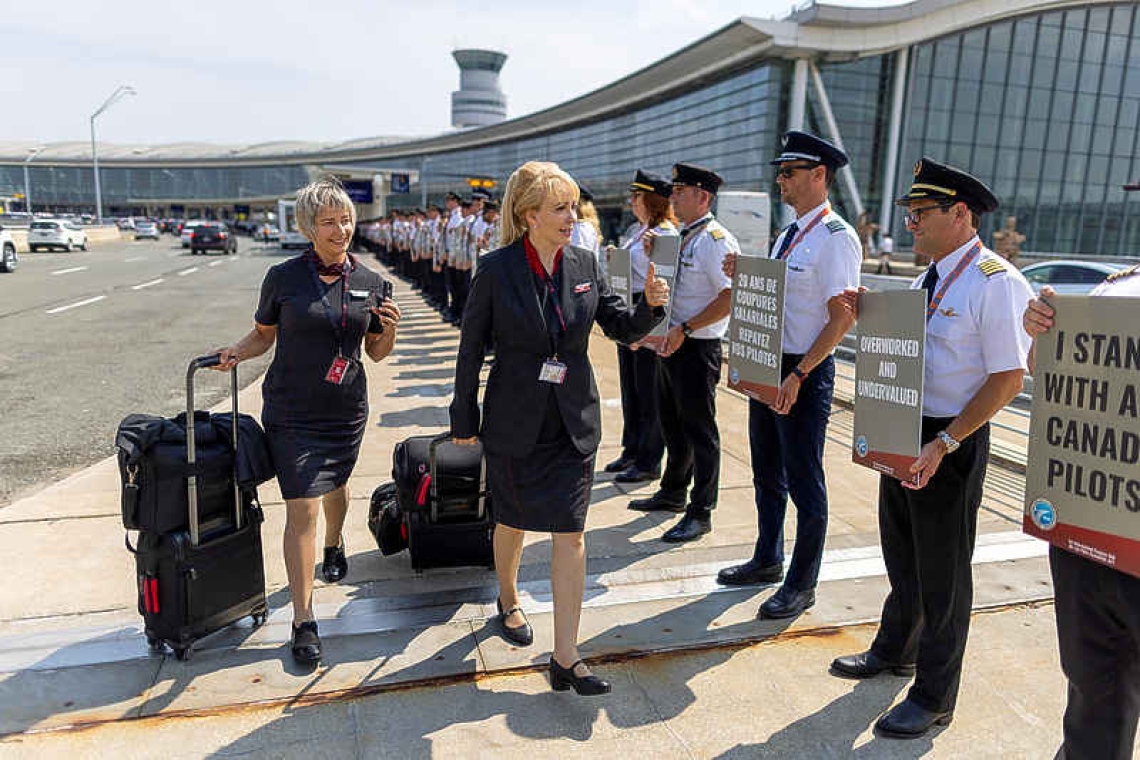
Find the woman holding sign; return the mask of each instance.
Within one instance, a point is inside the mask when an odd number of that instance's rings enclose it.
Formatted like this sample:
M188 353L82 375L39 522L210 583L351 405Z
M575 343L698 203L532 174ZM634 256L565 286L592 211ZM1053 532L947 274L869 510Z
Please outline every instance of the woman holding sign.
M640 349L636 343L628 346L618 343L618 353L623 420L622 452L619 458L606 465L605 472L616 472L615 482L638 482L660 478L660 464L665 445L660 423L657 379L660 368L657 352L649 348ZM677 222L670 203L672 184L658 175L638 170L630 187L630 207L638 223L623 246L629 250L631 303L635 306L644 298L646 275L650 261L645 242L654 236L678 236Z
M585 577L584 526L601 426L598 394L587 352L594 322L612 339L630 343L644 337L663 316L669 286L649 268L644 298L632 311L609 288L592 253L570 245L579 194L576 182L553 162L527 162L508 179L502 206L502 239L506 246L484 256L476 272L462 325L450 419L456 444L483 442L495 520L494 547L496 570L500 584L499 619L505 638L524 647L533 641L533 633L519 605L517 577L526 530L552 533L552 579L555 630L550 675L552 688L587 695L608 693L610 684L592 675L577 653L577 639ZM482 416L477 398L485 349L493 341L497 355L486 386Z

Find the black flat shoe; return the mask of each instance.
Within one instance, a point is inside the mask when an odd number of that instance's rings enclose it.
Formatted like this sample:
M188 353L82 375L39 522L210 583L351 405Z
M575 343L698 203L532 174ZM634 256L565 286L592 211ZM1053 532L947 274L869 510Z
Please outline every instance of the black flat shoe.
M513 612L517 611L525 615L519 605L508 610L504 611L502 607L501 600L497 598L496 602L499 614L498 618L504 637L513 643L522 646L528 646L533 643L533 630L529 623L525 622L522 626L512 627L507 625L506 620Z
M782 580L784 575L782 563L769 566L764 566L754 560L745 563L720 570L717 577L718 584L740 586L768 583L775 583Z
M583 660L578 660L569 668L563 668L552 655L549 668L551 685L554 691L565 691L571 688L580 696L593 696L607 694L612 691L610 683L591 674L580 677L575 675L574 671L578 664L582 664Z
M668 530L662 537L662 541L670 543L683 543L695 540L706 534L711 532L711 518L707 512L700 514L691 511L687 511L678 523Z
M909 677L914 676L916 667L915 663L895 663L884 660L869 650L862 653L836 658L831 664L831 668L836 673L845 677L862 679L873 677L883 672L888 671L895 675Z
M923 737L931 728L948 725L952 721L953 711L938 712L928 710L907 698L878 719L875 725L875 730L882 735L890 738L909 739Z
M814 605L815 601L814 589L799 591L790 588L785 585L780 587L774 594L759 607L759 617L767 619L779 619L795 617Z
M659 479L661 476L660 470L645 470L638 468L635 464L618 473L614 478L614 482L623 483L630 483L650 481Z
M605 473L617 473L625 470L634 464L634 458L623 455L617 459L610 462L604 468Z
M675 513L681 513L685 511L685 506L683 502L676 502L663 497L659 493L647 498L631 500L628 504L628 509L636 511L648 512L655 511L663 511Z
M294 660L301 664L310 665L320 661L322 653L321 643L318 634L318 629L316 621L307 621L293 626L291 647Z
M330 547L325 547L322 568L322 576L326 582L334 583L343 579L347 573L348 565L344 549L343 537L338 546Z

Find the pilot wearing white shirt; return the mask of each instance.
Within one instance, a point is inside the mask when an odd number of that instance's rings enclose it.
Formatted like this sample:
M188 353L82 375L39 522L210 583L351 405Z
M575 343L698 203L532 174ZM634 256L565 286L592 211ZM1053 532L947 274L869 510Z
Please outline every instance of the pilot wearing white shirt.
M908 207L905 219L916 249L935 261L911 286L928 291L921 453L911 469L912 482L881 475L879 495L880 537L890 586L879 629L869 651L835 659L831 668L841 675L863 679L885 671L916 676L906 698L876 721L877 732L891 737L914 738L951 721L956 703L972 605L971 561L989 451L989 419L1020 393L1031 340L1022 327L1022 315L1033 293L1019 271L983 246L977 235L980 214L995 211L999 202L982 182L962 171L924 158L916 164L911 191L896 202Z

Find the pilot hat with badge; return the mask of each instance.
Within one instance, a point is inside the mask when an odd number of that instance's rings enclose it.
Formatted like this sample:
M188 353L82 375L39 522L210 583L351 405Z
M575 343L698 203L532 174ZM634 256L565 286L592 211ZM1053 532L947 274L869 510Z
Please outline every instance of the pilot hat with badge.
M959 169L935 161L927 157L923 157L914 166L914 179L909 192L895 200L896 205L906 206L915 201L928 199L946 206L962 202L975 213L980 214L995 211L999 206L999 201L989 188L977 178Z
M692 164L678 163L673 165L672 174L672 185L693 186L715 195L723 183L723 178L715 172L704 167Z
M796 130L790 130L784 134L781 140L782 153L771 161L771 166L796 161L806 161L825 166L834 170L846 166L849 162L848 156L843 150L824 139L808 133Z
M672 184L659 175L637 169L635 176L629 187L630 192L648 192L662 197L667 199L671 197L672 191Z

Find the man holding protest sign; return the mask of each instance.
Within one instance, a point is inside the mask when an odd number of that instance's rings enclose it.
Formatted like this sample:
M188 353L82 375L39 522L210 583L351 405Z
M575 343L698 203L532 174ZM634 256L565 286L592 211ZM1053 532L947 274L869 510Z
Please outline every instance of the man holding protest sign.
M849 163L845 152L825 140L793 130L783 138L783 152L774 161L782 200L796 211L797 219L776 239L771 258L786 261L781 372L782 383L772 405L749 399L749 428L752 466L759 530L752 560L720 571L718 581L731 586L780 581L784 576L784 523L789 493L797 509L796 541L787 576L778 591L761 605L759 615L768 618L794 617L813 605L827 528L827 497L823 466L824 445L834 386L834 350L853 323L852 311L843 303L842 292L858 287L862 250L857 232L832 209L827 195L837 170ZM735 255L725 260L725 274L735 277Z
M1137 724L1140 717L1140 578L1071 552L1052 544L1049 553L1055 596L1055 608L1061 664L1069 683L1064 723L1064 742L1056 757L1062 760L1092 759L1123 760L1133 757ZM1140 264L1115 274L1092 291L1089 295L1140 298ZM1033 299L1024 313L1023 326L1034 339L1052 329L1054 312L1045 300ZM1042 298L1052 298L1055 292L1047 286L1041 290ZM1036 341L1030 353L1030 371L1034 369Z
M895 203L909 208L904 219L914 238L914 250L930 257L934 263L910 287L927 291L921 452L910 470L913 480L903 481L887 475L880 476L879 507L880 538L891 589L884 604L879 631L868 652L837 658L831 668L840 675L864 679L888 671L901 675L917 673L907 698L878 719L875 729L888 737L915 738L951 721L958 691L972 604L972 556L989 450L989 419L1020 393L1031 340L1021 326L1021 316L1033 293L1021 273L983 246L977 234L980 214L995 211L999 201L982 182L963 171L924 158L916 164L911 190ZM848 304L857 307L857 293L847 292Z

